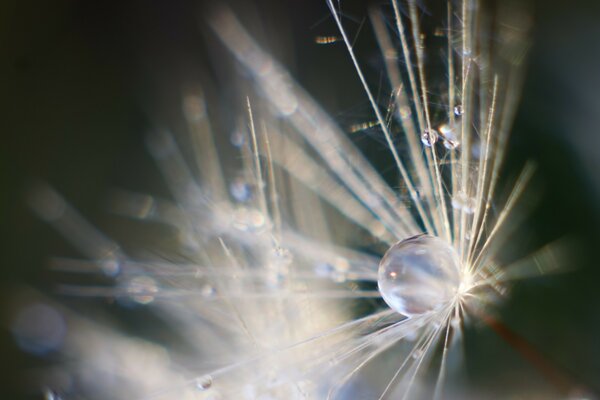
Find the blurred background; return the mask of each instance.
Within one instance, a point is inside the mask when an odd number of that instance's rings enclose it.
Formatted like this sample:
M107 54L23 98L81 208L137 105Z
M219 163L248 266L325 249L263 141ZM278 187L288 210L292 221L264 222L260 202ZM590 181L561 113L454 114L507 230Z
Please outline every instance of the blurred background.
M181 94L189 88L203 87L216 131L230 131L243 99L229 79L240 74L205 23L207 1L102 1L57 0L52 2L5 0L0 3L0 127L3 137L0 146L0 226L1 232L0 297L0 398L43 398L43 389L35 382L41 368L60 362L60 328L55 341L40 349L18 343L13 331L25 304L39 294L57 299L76 311L90 310L86 300L62 299L53 292L57 277L46 269L51 256L78 256L67 242L31 212L24 200L29 187L37 181L50 183L98 228L133 245L148 235L107 212L108 195L114 187L167 195L167 190L143 143L146 135L152 129L167 128L175 132L181 128ZM573 272L519 283L501 312L505 324L531 343L575 384L600 395L600 271L597 252L600 239L600 3L580 0L565 2L536 0L533 4L534 28L523 94L512 136L508 169L529 157L538 163L537 207L532 217L533 243L543 243L566 235L578 243ZM260 0L231 2L233 9L259 42L287 67L295 78L343 127L370 119L363 93L343 45L316 45L315 37L337 34L324 0ZM467 330L467 377L476 388L537 399L534 388L547 384L534 368L496 334L483 326ZM343 1L349 28L357 30L366 9L366 1ZM367 70L377 68L378 49L359 42L361 58ZM133 316L106 303L107 311L145 327L143 310Z

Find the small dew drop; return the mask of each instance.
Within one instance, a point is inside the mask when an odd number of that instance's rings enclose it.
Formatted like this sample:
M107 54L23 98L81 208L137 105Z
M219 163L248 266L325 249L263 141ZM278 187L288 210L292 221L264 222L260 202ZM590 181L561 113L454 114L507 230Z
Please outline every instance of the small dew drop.
M18 346L24 351L36 355L41 356L58 349L62 346L67 330L67 326L64 318L62 314L52 307L43 303L35 303L22 308L11 325L10 329Z
M411 111L410 107L404 106L402 107L400 107L399 110L400 118L404 120L410 117L411 115Z
M255 209L243 207L240 207L234 211L233 220L232 222L234 227L240 231L254 233L260 231L264 227L266 222L265 217L261 212Z
M438 310L453 299L460 287L460 261L455 249L443 240L429 235L419 235L397 243L386 252L379 265L378 276L378 285L380 293L385 301L391 308L404 315L409 316L419 315Z
M424 145L428 147L430 147L436 143L438 139L438 133L433 129L425 129L422 134L421 136L421 140Z
M146 276L139 276L132 278L128 285L127 291L131 298L136 302L142 304L149 304L154 300L155 296L158 291L158 287L156 282L153 278Z
M462 105L456 105L454 108L454 114L457 116L462 116L464 114L464 110Z
M212 387L213 383L212 377L208 375L204 376L203 376L196 379L196 388L201 391L204 391L209 389Z
M332 276L332 275L335 270L333 266L330 263L326 262L319 262L321 263L317 263L314 267L314 271L316 276L326 278Z
M442 124L438 129L443 139L443 143L445 148L449 150L453 150L457 148L460 144L456 137L452 128L447 124Z
M45 389L44 392L44 400L61 400L62 398L54 391L50 389Z
M204 99L200 96L194 95L189 95L184 98L183 103L183 110L186 117L189 121L193 122L197 122L201 120L206 114L206 108Z
M423 354L423 350L421 349L415 349L412 354L412 358L417 359L421 358Z
M469 196L463 192L459 192L459 193L455 195L452 199L451 203L453 208L460 210L467 214L473 214L475 210L476 206L476 202L474 198Z
M200 294L205 298L212 298L216 296L216 290L213 285L206 283L208 284L203 285L200 290Z
M232 196L236 201L241 202L247 202L252 196L252 190L251 186L247 181L240 177L233 179L230 185L229 189Z
M246 140L246 136L243 132L239 131L236 131L232 133L230 137L230 141L233 146L237 148L241 148L245 144Z

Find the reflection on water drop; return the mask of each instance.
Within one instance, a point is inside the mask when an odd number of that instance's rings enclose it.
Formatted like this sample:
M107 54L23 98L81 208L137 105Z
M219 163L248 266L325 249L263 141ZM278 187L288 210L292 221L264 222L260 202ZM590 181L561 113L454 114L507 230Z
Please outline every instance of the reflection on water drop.
M436 237L427 235L420 235L405 240L395 244L388 250L380 262L378 274L378 285L380 293L387 304L393 309L406 316L418 315L437 310L452 301L456 294L460 284L460 262L457 253L448 243Z

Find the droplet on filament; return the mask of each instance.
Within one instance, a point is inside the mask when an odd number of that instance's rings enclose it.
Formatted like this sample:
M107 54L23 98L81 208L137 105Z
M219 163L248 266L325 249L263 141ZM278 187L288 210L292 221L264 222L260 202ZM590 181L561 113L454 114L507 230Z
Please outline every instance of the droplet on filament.
M428 235L418 235L397 243L388 250L379 264L378 281L379 290L386 303L393 309L406 316L412 316L438 310L456 297L460 284L460 260L454 248L441 239Z

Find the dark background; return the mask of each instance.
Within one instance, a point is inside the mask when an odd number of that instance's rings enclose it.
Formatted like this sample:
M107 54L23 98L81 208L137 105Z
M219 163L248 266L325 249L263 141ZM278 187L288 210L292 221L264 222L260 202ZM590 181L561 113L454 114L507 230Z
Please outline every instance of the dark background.
M107 193L116 186L151 193L167 192L142 142L148 131L162 125L175 130L180 126L180 95L188 85L200 85L206 92L217 129L228 129L228 117L240 110L226 108L240 102L226 79L236 71L210 31L202 22L205 1L27 1L5 0L0 5L0 191L1 260L0 265L0 381L0 398L18 398L24 393L36 393L24 373L52 361L20 353L8 330L17 295L28 286L52 296L52 276L45 269L49 256L78 254L58 234L34 216L23 200L28 187L38 179L50 183L99 228L120 235L106 209ZM502 312L505 323L540 350L556 368L566 372L576 384L600 393L600 269L597 264L600 180L600 11L593 1L548 2L539 0L533 3L535 25L523 95L510 146L511 160L516 166L525 157L538 162L539 204L531 222L538 242L568 235L577 241L576 272L519 284ZM261 0L236 4L232 7L261 43L289 68L296 79L342 124L358 122L369 113L362 92L343 46L316 46L314 36L336 34L324 1ZM467 331L468 371L470 378L483 388L520 392L527 388L531 367L490 330ZM347 2L344 7L361 15L364 2ZM366 53L366 69L378 55Z

